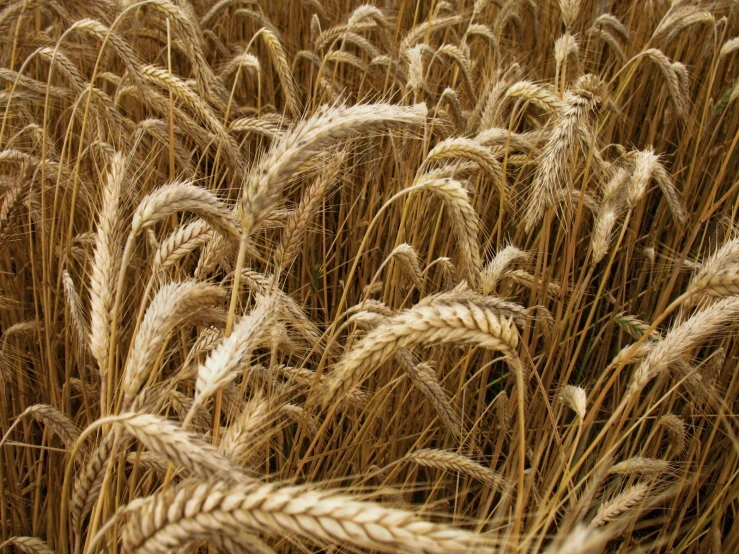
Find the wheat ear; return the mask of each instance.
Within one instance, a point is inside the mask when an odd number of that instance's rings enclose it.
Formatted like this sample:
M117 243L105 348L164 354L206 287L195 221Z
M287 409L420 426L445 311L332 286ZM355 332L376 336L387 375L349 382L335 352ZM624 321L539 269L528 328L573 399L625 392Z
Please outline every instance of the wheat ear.
M693 278L688 288L688 292L696 297L703 295L717 297L721 297L739 295L739 235L727 241L708 258L704 261L700 268Z
M471 551L482 542L478 536L438 524L424 522L409 512L385 508L369 502L359 502L335 493L315 491L299 487L281 487L269 484L254 486L232 485L220 482L198 484L186 483L170 491L132 502L124 509L130 516L122 537L124 550L128 552L153 553L171 549L197 538L206 539L214 535L231 535L242 532L244 528L283 534L296 534L324 541L386 551L410 553L453 553Z
M97 227L94 255L90 280L91 323L90 343L91 351L97 362L105 384L105 376L109 366L109 348L112 324L116 279L120 269L121 249L121 226L122 216L120 208L120 198L125 172L123 155L116 153L112 157L102 197L101 210Z
M697 312L685 321L668 332L662 341L656 342L634 373L628 389L628 395L633 396L644 388L648 382L681 358L691 350L727 327L736 325L739 314L739 295L723 299Z
M0 550L7 546L13 546L21 552L25 554L54 554L54 552L45 542L38 538L26 536L16 536L8 539L0 544Z
M273 207L293 173L323 149L341 140L363 133L404 125L421 125L425 120L426 109L424 105L408 108L384 104L371 104L348 107L340 106L322 110L310 118L303 121L283 136L281 140L272 146L268 154L249 175L244 185L243 199L240 204L240 210L245 232L249 232Z
M245 359L258 344L269 336L269 323L273 320L276 301L271 297L265 297L261 303L235 325L230 336L212 351L207 358L199 367L195 386L197 403L202 404L207 398L233 380L241 369Z
M404 459L425 467L430 467L447 471L455 471L469 476L487 485L496 490L503 492L510 490L511 484L499 474L491 469L476 462L465 456L451 452L434 449L422 449L407 454Z
M214 305L226 299L226 292L214 285L192 281L184 281L165 284L157 293L148 308L134 339L132 349L125 365L122 384L124 394L130 403L150 374L156 359L171 331L180 323L189 317L198 309Z
M516 368L519 364L516 350L518 343L518 332L511 321L496 314L473 294L457 302L435 301L433 297L428 301L398 314L368 333L358 344L343 357L330 375L322 392L324 401L327 405L333 400L339 400L355 386L365 379L369 371L377 367L400 349L416 344L437 344L442 343L473 344L489 349L503 352Z
M590 523L591 528L597 527L620 518L620 516L634 507L644 502L651 492L650 484L638 483L628 488L608 501L603 503Z

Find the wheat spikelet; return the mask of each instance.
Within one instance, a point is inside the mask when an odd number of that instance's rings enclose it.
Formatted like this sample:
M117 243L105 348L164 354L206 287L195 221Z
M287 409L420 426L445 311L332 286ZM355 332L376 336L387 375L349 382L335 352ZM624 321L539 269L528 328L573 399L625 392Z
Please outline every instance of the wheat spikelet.
M70 451L74 448L76 442L79 436L79 432L73 422L63 413L57 409L47 404L38 404L27 407L18 417L16 421L20 421L28 416L45 425L56 434Z
M589 37L594 37L603 40L611 49L616 57L623 62L626 62L627 57L621 45L611 32L605 29L599 28L591 28L587 33Z
M500 58L500 49L497 38L493 32L490 26L478 23L471 23L465 31L465 38L472 37L481 37L490 48L496 60Z
M123 392L130 402L150 375L154 363L170 332L179 324L191 316L194 311L219 303L225 299L225 291L213 285L191 281L169 283L159 289L148 308L134 340L131 352L126 362L122 382Z
M542 286L542 281L537 279L527 271L514 269L515 270L507 270L503 275L503 279L507 280L526 287L532 290L539 290ZM546 284L546 293L551 296L560 297L562 291L559 283L551 281Z
M28 92L36 95L43 96L47 94L47 89L50 96L54 98L62 99L71 97L73 93L68 89L48 84L29 77L7 68L0 68L0 79L9 83L17 83L17 86L27 90Z
M222 147L233 163L240 164L240 156L238 147L235 142L226 131L223 125L218 119L212 108L193 91L182 80L165 69L150 65L147 65L141 68L139 74L143 80L166 90L190 109L200 121L204 123L214 135L218 136Z
M375 6L370 4L362 4L351 12L347 20L347 24L349 28L356 28L362 24L370 22L374 25L381 29L388 29L390 24L382 10Z
M278 125L263 119L251 117L242 118L234 120L229 126L229 130L232 132L248 132L266 136L272 139L279 138L281 133L280 128Z
M0 548L8 546L13 546L21 552L25 554L54 554L53 550L49 548L47 544L39 538L26 536L16 536L8 539L0 544Z
M716 297L730 296L739 294L739 236L727 241L708 258L703 263L693 277L687 291L694 295L704 295Z
M609 13L603 13L596 18L593 22L591 29L595 29L601 27L607 28L615 32L623 41L628 42L630 39L630 35L628 31L621 21L615 16Z
M109 366L108 357L116 281L120 266L121 248L121 224L120 201L121 189L125 175L123 155L116 153L112 159L103 193L102 208L98 221L94 255L90 280L91 323L90 346L99 368L104 376Z
M696 6L691 6L687 5L681 6L678 5L671 8L665 16L660 22L653 34L653 38L664 38L664 42L669 42L676 36L689 27L698 24L709 24L713 30L716 24L714 17L710 12L703 10Z
M398 359L404 360L403 367L406 373L415 387L426 396L441 420L457 440L462 440L464 427L462 419L450 402L438 381L434 369L426 363L415 364L410 353L406 350L402 350L395 354Z
M622 207L624 198L623 191L629 176L628 171L624 168L617 168L612 177L604 188L601 204L596 215L591 241L591 246L593 253L593 263L598 264L608 252L612 238L613 230Z
M440 469L447 471L455 471L470 476L483 483L493 488L502 492L509 490L511 484L499 474L487 467L459 454L435 449L422 449L407 454L404 459L425 467L430 467Z
M482 273L482 289L484 294L490 294L496 290L497 284L503 275L509 268L511 264L518 263L527 264L530 258L529 254L512 245L506 245L504 248L500 249L490 261L484 267Z
M332 144L360 133L397 126L422 124L425 117L425 106L406 108L384 104L371 104L348 107L340 106L323 110L299 124L274 145L267 156L262 160L257 169L250 173L244 185L243 198L239 206L245 230L249 230L268 214L277 200L291 175L304 164L321 151Z
M402 243L393 249L393 251L389 254L387 259L394 258L400 261L420 292L423 290L423 273L420 266L417 254L416 253L412 246L406 243Z
M268 436L267 427L271 421L272 411L269 401L258 395L248 401L244 406L241 412L229 426L223 435L219 451L239 466L243 466L253 459Z
M82 379L76 378L70 378L64 386L68 386L77 393L81 395L88 395L93 397L91 400L99 398L100 386L96 383L83 381Z
M227 94L220 88L220 84L207 61L203 50L202 37L196 17L191 7L187 2L177 6L169 0L148 0L146 5L160 13L165 21L169 20L175 32L182 36L183 46L190 63L200 94L203 98L209 97L212 101L219 102L223 95L227 98ZM165 31L164 37L168 36Z
M472 160L480 165L498 184L501 195L505 195L505 184L503 178L503 174L501 165L488 149L481 145L477 141L461 137L455 137L443 141L436 145L427 155L426 162L460 157Z
M566 385L560 392L558 396L559 400L568 407L576 414L579 421L582 422L585 417L587 406L587 392L581 387L570 385Z
M116 52L121 60L125 65L131 78L135 80L141 79L139 74L142 65L137 54L132 47L130 43L117 34L112 32L108 26L94 19L84 18L76 21L69 28L67 32L74 30L84 31L92 35L99 41L110 45Z
M475 289L479 288L480 282L480 272L482 264L480 257L477 235L479 226L477 214L470 204L467 192L461 182L447 178L437 178L430 174L416 179L415 184L433 192L443 200L445 206L449 209L461 254L460 263L462 275L467 279Z
M664 428L668 435L671 454L678 457L685 449L686 438L685 423L681 418L673 414L669 413L660 417L657 423L658 427Z
M227 234L238 237L239 233L232 211L211 192L188 182L181 182L167 184L157 189L142 199L134 214L131 226L131 234L134 235L164 219L180 211L189 211L195 213L216 228Z
M212 351L222 341L224 330L212 326L206 328L201 331L197 339L189 351L183 364L183 370L178 377L182 380L186 380L193 377L195 373L191 373L191 365L198 355Z
M318 435L320 425L317 419L309 415L302 406L286 403L279 408L278 413L297 424L300 424L303 420L307 421L307 427L312 436Z
M160 119L151 118L140 121L137 125L139 129L138 133L142 136L145 132L149 134L154 138L156 142L164 144L169 141L168 134L168 126ZM177 140L177 135L181 135L182 131L178 124L174 126L175 133L174 150L176 162L182 167L182 174L191 176L195 174L195 169L190 160L190 153L184 147L181 140Z
M132 465L136 465L143 470L153 471L163 476L169 470L170 464L169 460L156 453L148 451L144 451L142 452L130 452L125 459Z
M99 495L101 489L105 471L104 470L111 454L115 435L110 433L105 436L97 447L93 449L88 461L82 472L75 480L70 501L71 509L71 519L75 533L79 535L83 520L92 509Z
M506 0L502 5L496 16L492 25L493 32L497 37L501 34L509 22L513 22L516 26L518 31L522 32L522 22L518 10L520 3L518 0Z
M461 73L463 76L467 91L471 98L475 98L476 96L472 74L471 62L466 54L458 47L452 44L444 44L437 50L436 55L445 55L454 61L459 68Z
M519 81L510 86L505 92L505 96L509 98L522 98L532 103L546 112L554 114L560 111L563 106L561 101L552 90L547 87L528 81Z
M199 366L195 388L197 402L202 403L210 396L234 379L243 368L242 364L252 350L263 340L268 336L268 326L274 317L273 312L276 303L273 298L267 297L247 315L243 317L233 329L231 335L212 351L204 362Z
M561 190L571 190L570 165L577 149L582 148L579 129L587 120L605 98L605 92L599 78L592 75L584 75L578 82L575 88L564 95L564 107L558 115L553 129L541 155L541 161L537 168L530 197L524 217L526 231L530 232L542 217L547 206L553 205Z
M161 243L156 251L154 256L152 274L156 274L172 267L189 253L203 246L213 239L214 233L212 229L208 223L201 219L197 219L189 223L180 226L167 236Z
M669 472L671 468L671 463L665 460L648 458L636 456L613 465L610 469L608 473L613 474L629 476L637 475L649 477L656 477L664 473Z
M252 0L219 0L213 4L207 12L200 18L199 22L201 27L209 27L219 15L230 7L242 4L248 5L253 4Z
M673 215L680 225L686 222L686 214L679 195L668 173L659 160L659 156L655 155L653 151L650 149L636 152L633 157L634 166L627 197L629 207L634 207L645 194L649 183L653 179L657 182L664 194Z
M279 289L272 287L272 277L267 277L262 274L247 268L242 271L242 278L248 286L256 292L258 297L273 295L277 298L277 309L276 314L303 336L306 342L320 349L325 345L325 341L320 331L313 321L307 317L300 305L289 295ZM335 344L329 348L335 352Z
M725 349L722 347L715 351L705 365L702 375L702 380L707 389L712 389L715 385L725 364L726 359L725 354Z
M406 84L406 89L416 95L422 94L425 89L425 82L423 60L424 47L419 45L402 50L403 56L407 63L408 69Z
M200 438L183 430L171 422L153 414L135 414L127 413L110 419L120 425L131 435L141 442L145 447L184 468L204 478L208 478L217 475L227 476L237 480L243 480L247 478L228 459L218 453L217 449Z
M734 37L734 38L727 40L722 46L719 53L719 58L722 58L738 50L739 50L739 37Z
M581 4L580 0L558 0L558 2L563 21L567 28L571 28L579 13Z
M0 204L0 238L3 239L7 238L9 234L9 228L14 219L19 207L23 204L30 192L30 183L24 178L26 172L21 168L11 187L6 191Z
M635 339L640 339L645 332L650 328L649 324L632 315L620 313L614 319L619 326L620 327ZM655 330L650 333L650 339L654 340L658 340L662 338L662 334Z
M579 63L579 46L574 36L570 35L569 33L565 33L555 41L554 48L554 55L556 64L559 67L566 61L572 58L576 67Z
M266 45L269 52L272 63L278 74L282 88L286 108L289 113L296 117L300 114L300 105L298 97L298 93L290 67L287 61L287 56L280 40L276 34L268 29L262 28L259 33Z
M419 24L410 29L403 39L400 45L399 50L403 52L414 46L428 35L445 29L463 21L462 16L458 15L436 18Z
M598 527L610 522L618 519L626 512L645 501L652 491L650 485L643 483L638 483L628 488L608 501L603 503L589 524L591 528Z
M300 246L303 240L308 224L318 210L323 199L334 185L338 173L345 160L345 156L341 155L330 161L329 165L325 168L314 182L305 192L298 207L292 212L286 223L280 245L275 256L275 266L285 270L293 261L298 254Z
M628 394L635 395L645 387L648 382L681 358L691 350L727 327L735 325L739 311L739 297L735 296L723 299L697 312L679 325L670 330L661 341L657 342L649 352L634 373L629 385Z
M416 344L453 343L472 344L504 353L515 367L520 367L515 350L518 344L518 332L510 321L497 315L486 307L476 296L471 295L456 303L431 300L392 317L384 324L371 331L350 351L341 360L330 375L322 392L324 403L341 398L364 379L369 371L375 368L400 349Z
M298 487L280 487L273 485L243 486L213 482L198 484L183 484L170 492L135 501L125 508L130 517L123 533L124 551L157 552L176 547L197 538L205 539L217 534L231 535L242 532L244 528L302 535L323 541L348 544L374 549L413 553L449 553L469 551L481 542L479 538L464 531L421 521L409 512L389 509L367 502L358 502L331 492L313 491Z
M238 72L243 68L253 77L254 77L261 72L261 66L257 57L251 54L245 49L243 51L236 54L220 68L219 75L223 81L228 76Z
M677 71L669 59L661 50L654 48L650 48L640 53L638 56L644 56L650 59L660 70L664 78L678 118L685 119L688 115L690 111L690 103Z
M67 270L63 270L62 279L63 288L71 319L76 332L76 339L83 351L87 351L89 347L88 341L90 333L86 318L84 314L82 303L71 276Z

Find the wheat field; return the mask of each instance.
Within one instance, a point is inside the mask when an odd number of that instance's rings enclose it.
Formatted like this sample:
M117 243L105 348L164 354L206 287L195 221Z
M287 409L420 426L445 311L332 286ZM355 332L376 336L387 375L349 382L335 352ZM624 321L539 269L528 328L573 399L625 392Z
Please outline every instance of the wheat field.
M406 553L727 553L739 551L739 371L739 154L739 3L732 0L352 0L3 0L0 11L0 551L36 554L401 552Z

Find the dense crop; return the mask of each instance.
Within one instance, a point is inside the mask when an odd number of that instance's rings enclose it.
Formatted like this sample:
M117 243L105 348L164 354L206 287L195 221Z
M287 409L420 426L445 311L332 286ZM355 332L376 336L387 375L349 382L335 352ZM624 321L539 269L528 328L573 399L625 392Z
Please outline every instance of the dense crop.
M739 8L735 1L399 0L363 4L350 0L97 0L5 0L0 11L0 386L0 540L5 551L74 554L101 552L563 552L739 552L738 342L739 310L739 109Z

